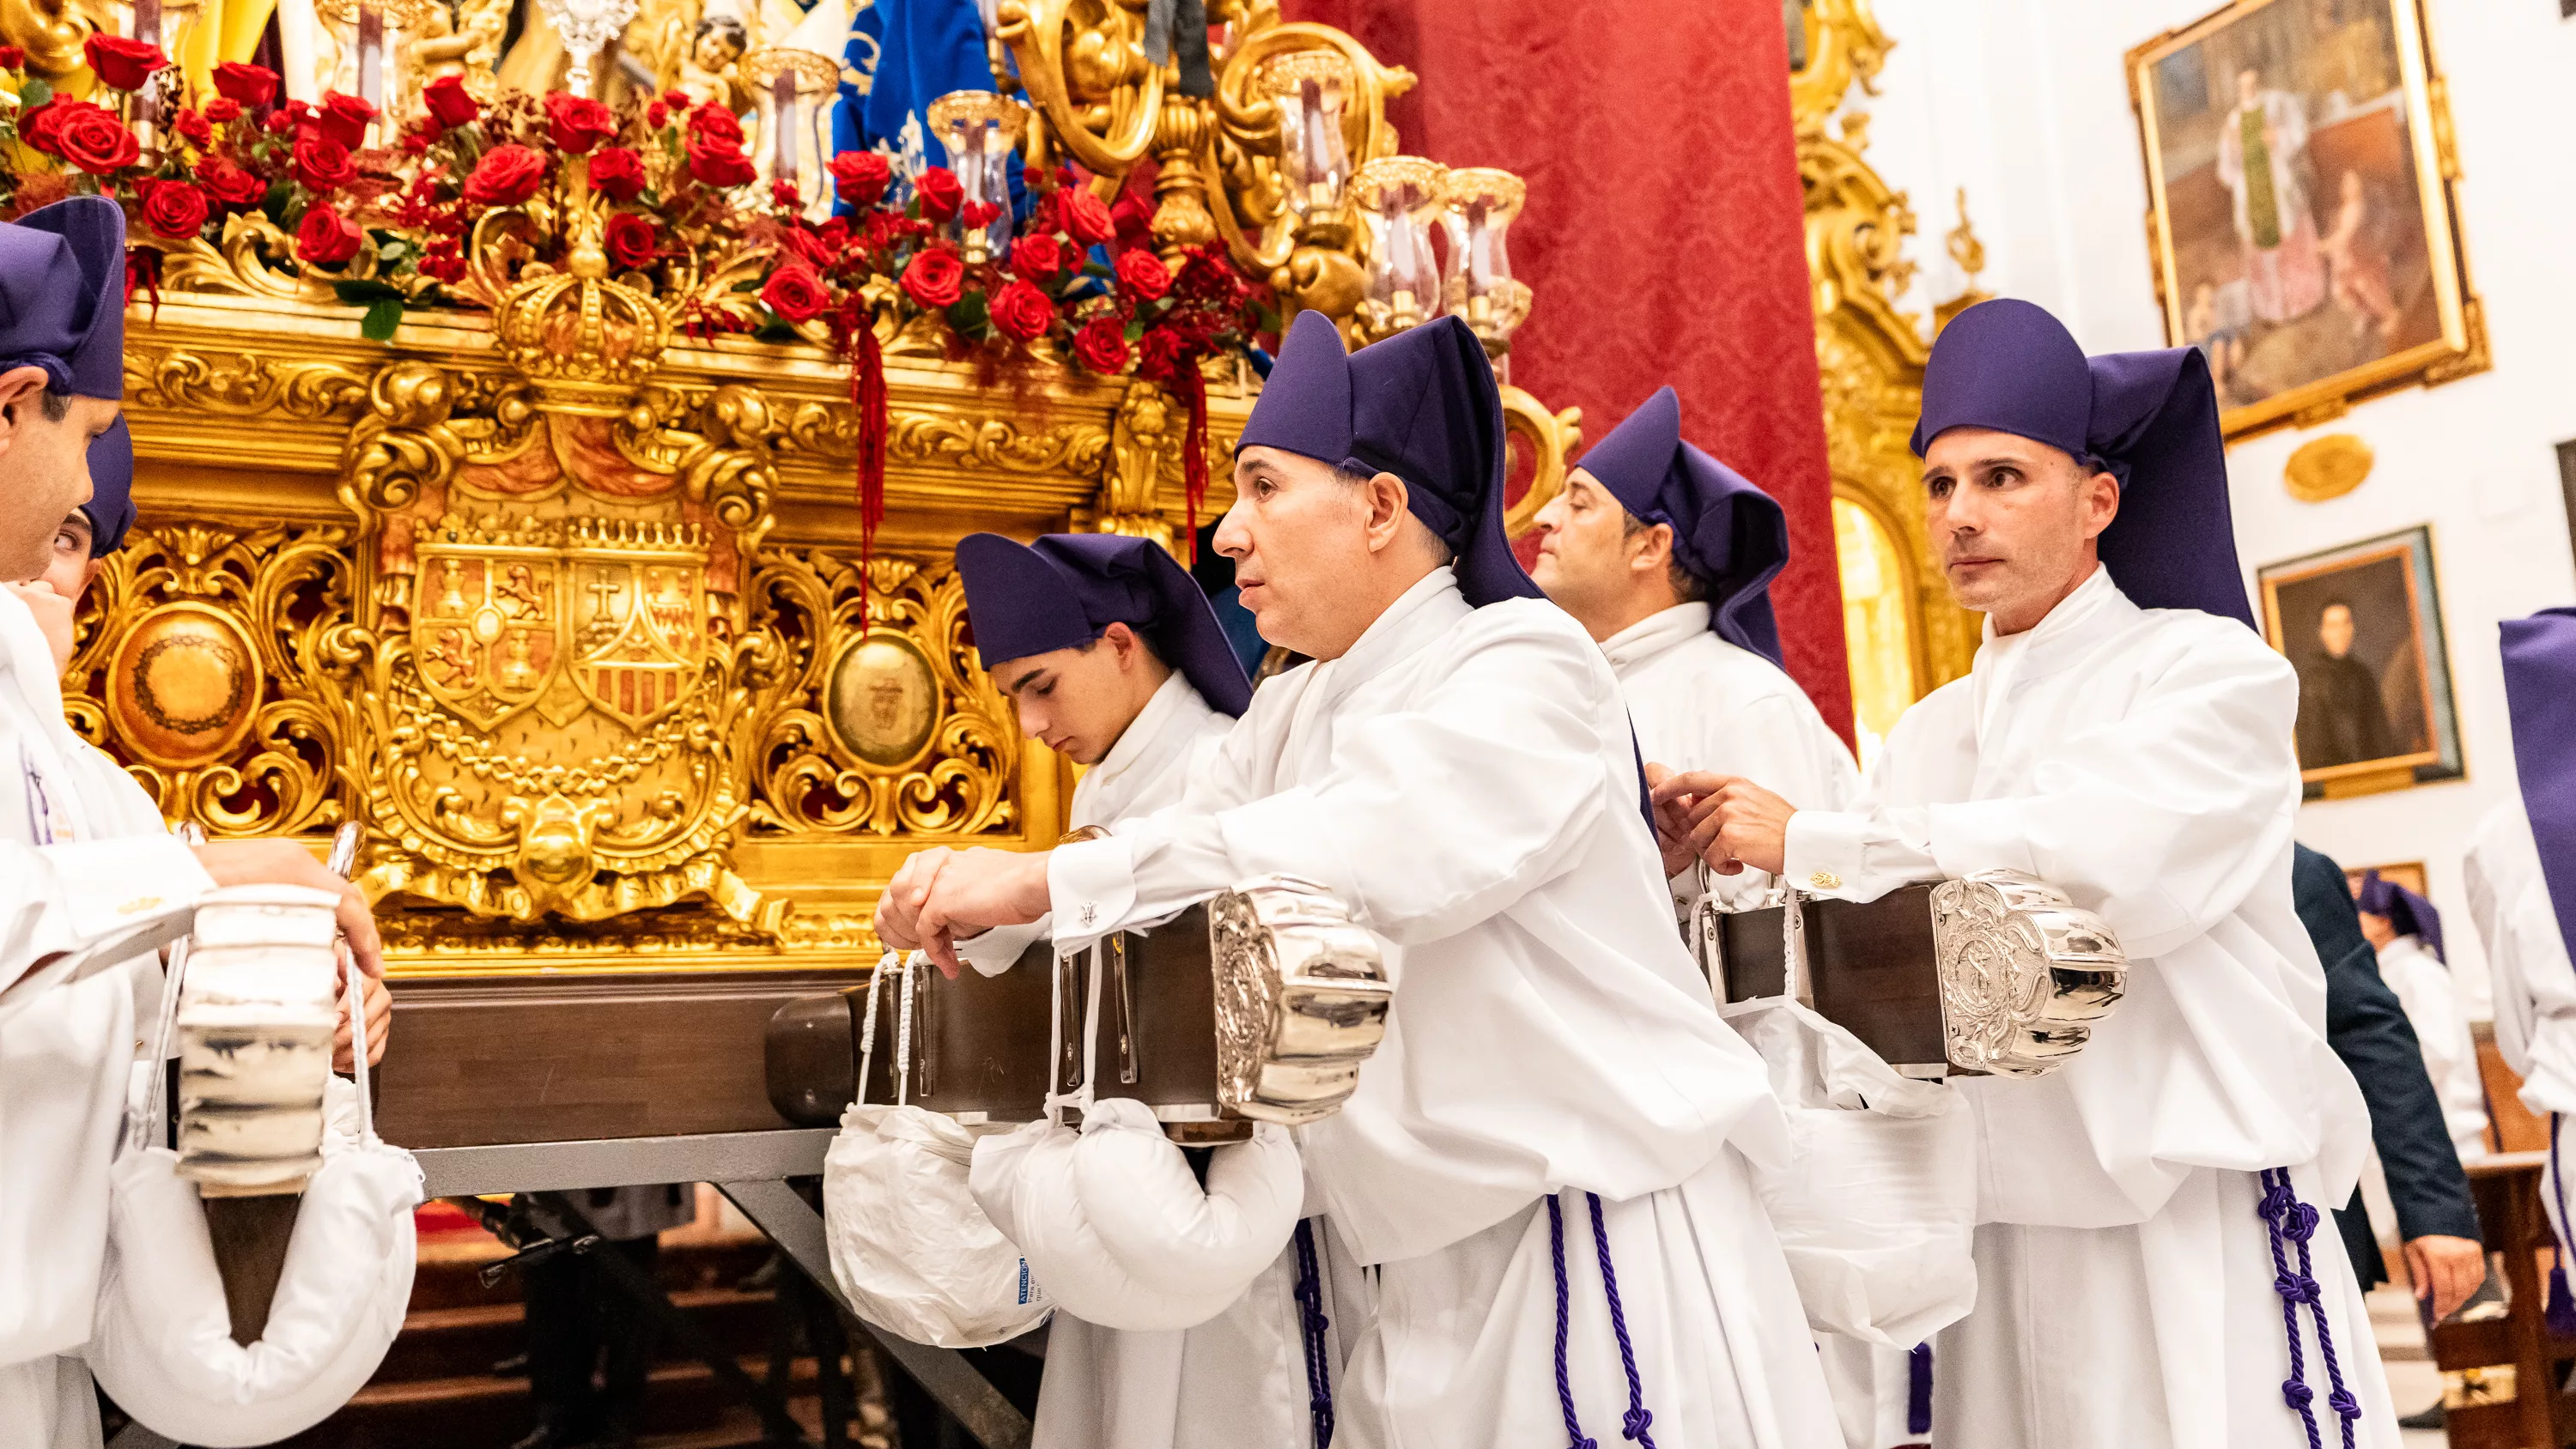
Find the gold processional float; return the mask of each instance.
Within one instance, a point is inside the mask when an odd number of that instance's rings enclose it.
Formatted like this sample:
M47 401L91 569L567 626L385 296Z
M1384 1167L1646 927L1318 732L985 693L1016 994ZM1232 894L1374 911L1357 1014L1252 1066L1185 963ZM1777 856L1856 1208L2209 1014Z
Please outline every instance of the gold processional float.
M1185 94L1175 66L1148 61L1145 7L1097 0L1002 0L990 91L944 96L929 117L950 162L893 204L884 157L825 154L845 10L695 0L539 0L505 58L506 8L467 0L330 0L286 37L288 103L223 55L225 14L156 0L0 0L0 213L91 190L127 201L134 254L127 374L141 524L90 594L66 688L80 731L124 760L170 819L219 837L364 831L360 878L381 912L403 1022L387 1070L387 1136L423 1147L774 1126L752 1061L707 1045L873 963L872 898L903 856L928 843L1051 843L1061 831L1070 767L1027 740L973 655L949 549L967 531L1112 530L1175 545L1230 501L1225 461L1258 387L1242 339L1318 309L1360 345L1446 311L1466 317L1501 364L1532 300L1505 255L1519 180L1402 155L1384 104L1416 83L1337 30L1215 0L1214 94ZM1975 633L1926 566L1907 452L1927 340L1899 310L1911 211L1861 160L1866 115L1844 104L1889 47L1862 0L1811 0L1791 77L1862 731L1965 667ZM1579 418L1505 386L1526 525L1580 447ZM1038 211L1015 237L1004 189L1022 167ZM1120 266L1083 268L1084 253L1124 231ZM583 1087L528 1095L526 1071ZM830 177L857 216L830 220Z

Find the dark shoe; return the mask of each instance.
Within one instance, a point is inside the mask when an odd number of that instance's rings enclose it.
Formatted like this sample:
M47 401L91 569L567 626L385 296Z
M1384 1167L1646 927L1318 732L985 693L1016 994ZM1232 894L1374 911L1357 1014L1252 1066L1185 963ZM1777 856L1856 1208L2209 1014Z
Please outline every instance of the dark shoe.
M512 1445L510 1449L588 1449L594 1442L594 1436L586 1429L576 1427L561 1419L541 1413L537 1426Z
M488 1372L497 1377L524 1377L528 1375L530 1367L529 1355L524 1351L495 1361Z
M2402 1429L2419 1430L2443 1430L2446 1424L2446 1415L2443 1403L2437 1400L2431 1407L2417 1413L2401 1417L2397 1422Z

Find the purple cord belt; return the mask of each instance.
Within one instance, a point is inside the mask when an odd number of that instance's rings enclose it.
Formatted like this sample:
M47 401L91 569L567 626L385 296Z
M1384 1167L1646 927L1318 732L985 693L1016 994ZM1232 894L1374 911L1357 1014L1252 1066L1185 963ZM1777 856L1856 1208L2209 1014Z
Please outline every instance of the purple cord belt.
M1624 1368L1628 1391L1628 1409L1622 1420L1622 1437L1640 1444L1640 1449L1655 1449L1648 1430L1652 1416L1643 1406L1641 1380L1619 1293L1607 1238L1601 1201L1597 1194L1586 1192L1598 1260L1615 1337ZM1572 1393L1568 1367L1569 1295L1563 1215L1559 1199L1553 1195L1546 1200L1550 1222L1555 1294L1554 1366L1560 1406L1571 1449L1597 1449L1596 1442L1582 1433Z
M2320 1356L2330 1387L2327 1403L2338 1418L2342 1449L2354 1449L2356 1422L2361 1412L2357 1400L2345 1383L2321 1298L2321 1287L2313 1275L2309 1243L2321 1219L2317 1209L2297 1199L2287 1168L2272 1168L2261 1173L2264 1192L2257 1209L2266 1222L2276 1274L2273 1287L2282 1300L2291 1376L2281 1385L2285 1402L2299 1414L2311 1449L2324 1449L2313 1405L2315 1391L2308 1385L2298 1311L2304 1305L2312 1319Z
M1311 1219L1301 1219L1295 1229L1294 1242L1298 1260L1298 1274L1295 1287L1308 1380L1310 1416L1314 1449L1329 1449L1335 1426L1325 1332L1330 1323L1323 1311L1319 1266Z

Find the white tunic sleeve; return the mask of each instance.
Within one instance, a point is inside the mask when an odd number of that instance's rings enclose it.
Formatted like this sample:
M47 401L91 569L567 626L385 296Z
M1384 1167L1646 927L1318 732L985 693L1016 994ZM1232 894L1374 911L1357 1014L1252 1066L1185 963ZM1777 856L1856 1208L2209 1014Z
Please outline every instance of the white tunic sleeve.
M2289 664L2246 633L2241 643L2220 632L2199 630L2192 647L2177 648L2154 675L2137 681L2103 679L2099 688L2135 688L2138 698L2121 716L2054 735L2030 761L1978 761L1980 776L2008 769L2013 792L1999 797L1837 813L1798 812L1788 831L1788 874L1805 889L1869 900L1909 880L2009 867L2039 876L2105 917L2133 958L2151 958L2207 932L2232 913L2287 844L2301 787L2291 737L2298 685Z
M1050 884L1059 940L1073 946L1130 921L1154 919L1251 877L1280 872L1314 880L1354 907L1360 922L1396 943L1443 938L1501 911L1559 871L1602 816L1605 753L1595 704L1607 669L1581 636L1502 619L1490 623L1498 636L1464 652L1446 675L1407 695L1397 709L1336 711L1329 766L1298 785L1254 798L1252 752L1295 702L1264 712L1261 699L1181 805L1121 826L1112 839L1061 847L1051 865ZM1513 722L1509 735L1496 732L1496 720Z
M0 841L0 1017L6 1017L51 986L176 938L189 927L195 902L214 885L186 845L171 837L142 837L32 846Z

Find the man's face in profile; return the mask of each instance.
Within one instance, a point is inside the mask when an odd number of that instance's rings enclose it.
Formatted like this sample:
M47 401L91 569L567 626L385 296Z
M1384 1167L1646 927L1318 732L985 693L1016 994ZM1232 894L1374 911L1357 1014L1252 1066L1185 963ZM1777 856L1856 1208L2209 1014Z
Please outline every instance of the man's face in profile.
M2319 641L2331 658L2341 659L2347 656L2354 642L2355 628L2351 610L2346 604L2336 603L2325 607L2321 612L2318 628Z

